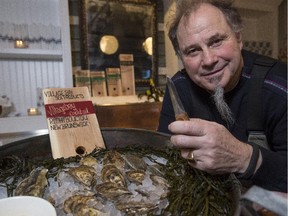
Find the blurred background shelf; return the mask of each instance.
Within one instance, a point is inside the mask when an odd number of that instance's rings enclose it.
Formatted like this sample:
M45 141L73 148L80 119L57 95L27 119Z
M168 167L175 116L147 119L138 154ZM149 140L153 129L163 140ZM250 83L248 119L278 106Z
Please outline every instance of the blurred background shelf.
M0 58L3 59L13 59L13 60L17 59L21 59L30 60L30 59L37 60L57 60L61 61L62 59L62 50L53 50L35 49L24 48L22 49L1 49L0 52Z

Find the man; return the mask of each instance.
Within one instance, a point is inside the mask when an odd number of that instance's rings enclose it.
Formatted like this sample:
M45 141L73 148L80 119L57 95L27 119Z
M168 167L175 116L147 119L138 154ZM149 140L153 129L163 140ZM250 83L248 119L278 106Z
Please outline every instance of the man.
M189 159L189 165L212 174L235 173L239 179L251 181L255 184L269 190L287 192L287 78L286 65L280 62L276 63L266 76L261 93L261 109L264 130L270 150L248 142L247 120L249 116L248 104L247 100L251 78L253 64L259 56L255 54L242 50L242 25L240 16L230 2L218 0L178 0L175 15L171 22L169 30L169 36L176 52L183 64L185 69L178 72L172 78L189 117L190 121L176 121L168 89L165 93L158 131L172 133L171 142L181 150L182 157Z

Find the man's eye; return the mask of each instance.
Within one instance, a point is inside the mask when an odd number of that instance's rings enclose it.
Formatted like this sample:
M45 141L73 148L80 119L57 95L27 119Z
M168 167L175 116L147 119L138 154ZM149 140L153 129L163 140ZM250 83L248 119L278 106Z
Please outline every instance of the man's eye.
M223 41L223 39L218 39L214 40L211 44L211 47L216 47L221 45Z
M193 56L197 55L197 54L199 50L197 49L189 49L188 51L187 49L186 55Z

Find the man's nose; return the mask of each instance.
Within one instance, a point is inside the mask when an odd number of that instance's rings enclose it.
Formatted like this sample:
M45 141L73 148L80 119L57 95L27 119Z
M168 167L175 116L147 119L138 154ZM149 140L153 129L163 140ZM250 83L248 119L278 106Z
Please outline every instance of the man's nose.
M217 56L214 51L210 49L207 49L203 51L202 60L202 64L205 65L209 65L207 66L215 64L217 61Z

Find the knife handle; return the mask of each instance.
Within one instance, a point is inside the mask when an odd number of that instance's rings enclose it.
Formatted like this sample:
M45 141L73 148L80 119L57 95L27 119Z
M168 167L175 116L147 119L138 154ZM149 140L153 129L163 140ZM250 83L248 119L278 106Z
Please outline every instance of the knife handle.
M177 121L189 121L190 119L187 113L185 112L186 113L176 115L175 117Z

